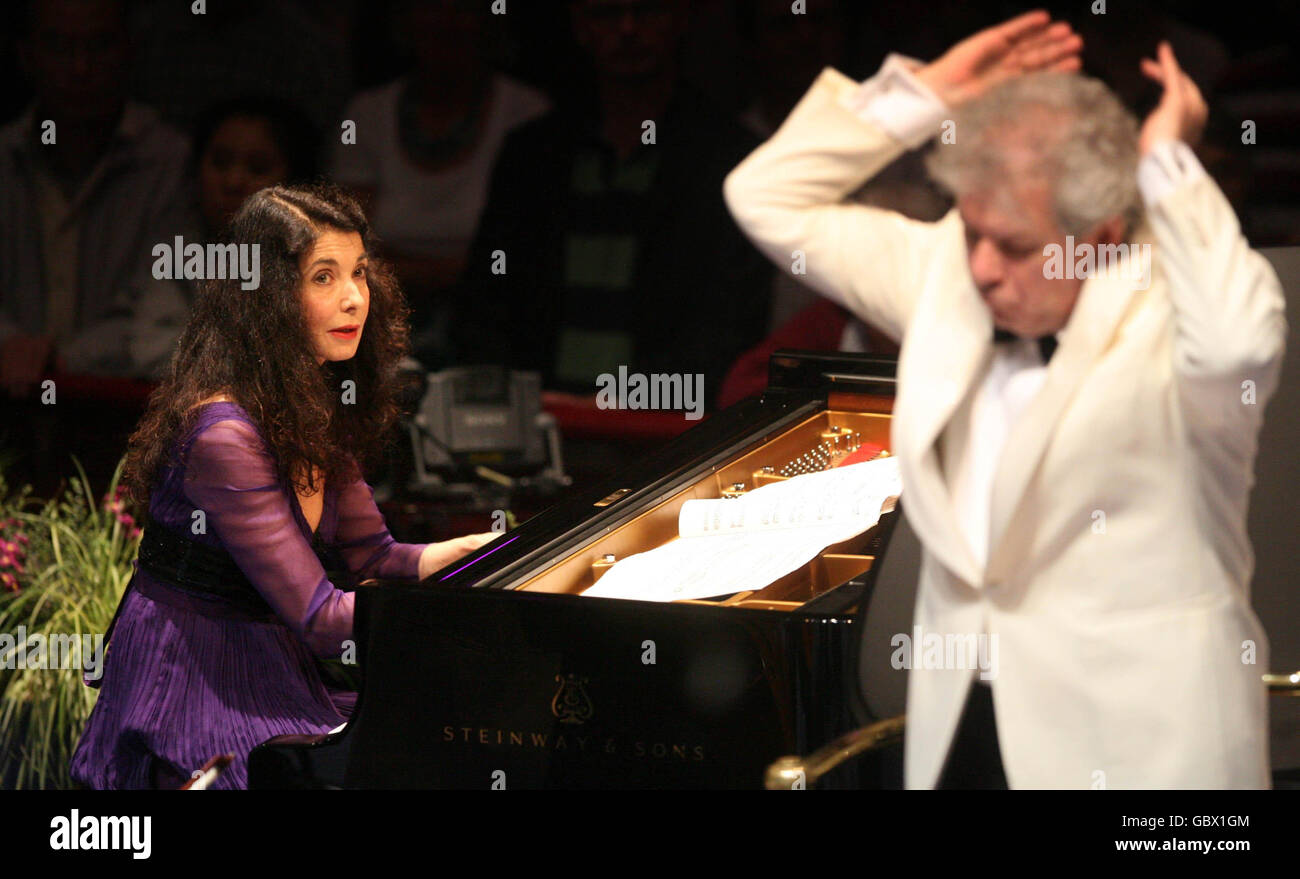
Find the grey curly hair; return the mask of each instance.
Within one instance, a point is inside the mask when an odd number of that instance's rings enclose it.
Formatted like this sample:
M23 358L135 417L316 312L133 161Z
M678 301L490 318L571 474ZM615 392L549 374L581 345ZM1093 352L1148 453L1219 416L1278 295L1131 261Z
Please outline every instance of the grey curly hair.
M969 192L1001 187L1017 173L1024 174L1027 166L1013 162L1013 151L1027 157L1029 174L1045 179L1052 190L1055 219L1064 233L1082 237L1099 222L1121 214L1130 233L1142 219L1142 206L1136 182L1138 122L1112 91L1101 81L1074 73L1040 72L1013 78L953 112L955 143L937 142L925 159L931 177L956 197Z

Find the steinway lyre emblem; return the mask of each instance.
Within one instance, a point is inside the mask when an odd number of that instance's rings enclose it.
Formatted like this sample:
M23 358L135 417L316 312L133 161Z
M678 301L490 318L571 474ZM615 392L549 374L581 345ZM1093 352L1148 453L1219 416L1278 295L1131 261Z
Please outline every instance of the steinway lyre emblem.
M558 675L554 678L560 685L551 703L552 712L562 723L579 724L589 720L593 713L593 707L584 687L589 679L572 674Z

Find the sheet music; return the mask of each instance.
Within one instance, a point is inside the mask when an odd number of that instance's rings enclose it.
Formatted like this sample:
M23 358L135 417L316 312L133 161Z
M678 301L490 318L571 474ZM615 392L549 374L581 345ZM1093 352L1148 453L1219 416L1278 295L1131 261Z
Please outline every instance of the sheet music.
M890 512L902 489L897 458L889 457L796 477L767 485L733 499L687 500L679 513L679 537L660 547L619 560L583 595L657 601L697 599L763 588L810 561L828 546L860 534L876 524L882 512Z

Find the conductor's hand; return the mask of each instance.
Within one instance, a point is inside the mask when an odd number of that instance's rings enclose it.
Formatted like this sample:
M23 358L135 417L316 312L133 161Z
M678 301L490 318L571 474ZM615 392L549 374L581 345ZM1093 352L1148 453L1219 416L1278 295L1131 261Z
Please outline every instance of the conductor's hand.
M1158 61L1144 58L1141 62L1141 72L1164 86L1162 98L1143 123L1139 137L1139 151L1143 156L1159 141L1167 139L1183 140L1190 147L1197 146L1209 115L1207 105L1197 86L1179 66L1168 42L1162 41L1158 47Z
M1079 54L1083 45L1082 38L1073 32L1067 22L1052 22L1047 12L1041 10L1023 14L998 25L981 31L958 43L938 59L916 71L916 76L951 108L978 97L1002 82L1018 75L1045 70L1067 72L1077 71L1081 65Z
M423 580L435 572L500 536L497 532L485 532L483 533L471 534L445 541L429 544L422 553L419 562L419 579Z

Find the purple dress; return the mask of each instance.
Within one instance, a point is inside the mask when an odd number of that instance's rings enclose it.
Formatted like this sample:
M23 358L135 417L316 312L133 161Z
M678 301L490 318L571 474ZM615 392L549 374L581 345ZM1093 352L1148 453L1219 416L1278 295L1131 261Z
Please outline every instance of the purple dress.
M182 591L136 567L107 649L98 698L70 764L72 779L91 788L179 787L210 758L229 752L237 756L213 788L246 788L248 754L253 747L277 735L324 733L343 723L352 706L343 694L326 689L312 657L338 657L352 635L354 596L333 587L311 545L313 536L292 488L281 483L255 424L237 403L217 402L203 405L193 428L177 441L190 452L184 467L166 467L150 498L150 512L156 526L227 551L279 618L267 623L223 600ZM417 578L419 558L426 544L398 544L389 532L368 485L360 478L346 486L326 484L318 534L337 551L349 570L363 577ZM196 509L203 511L207 533L191 534Z

